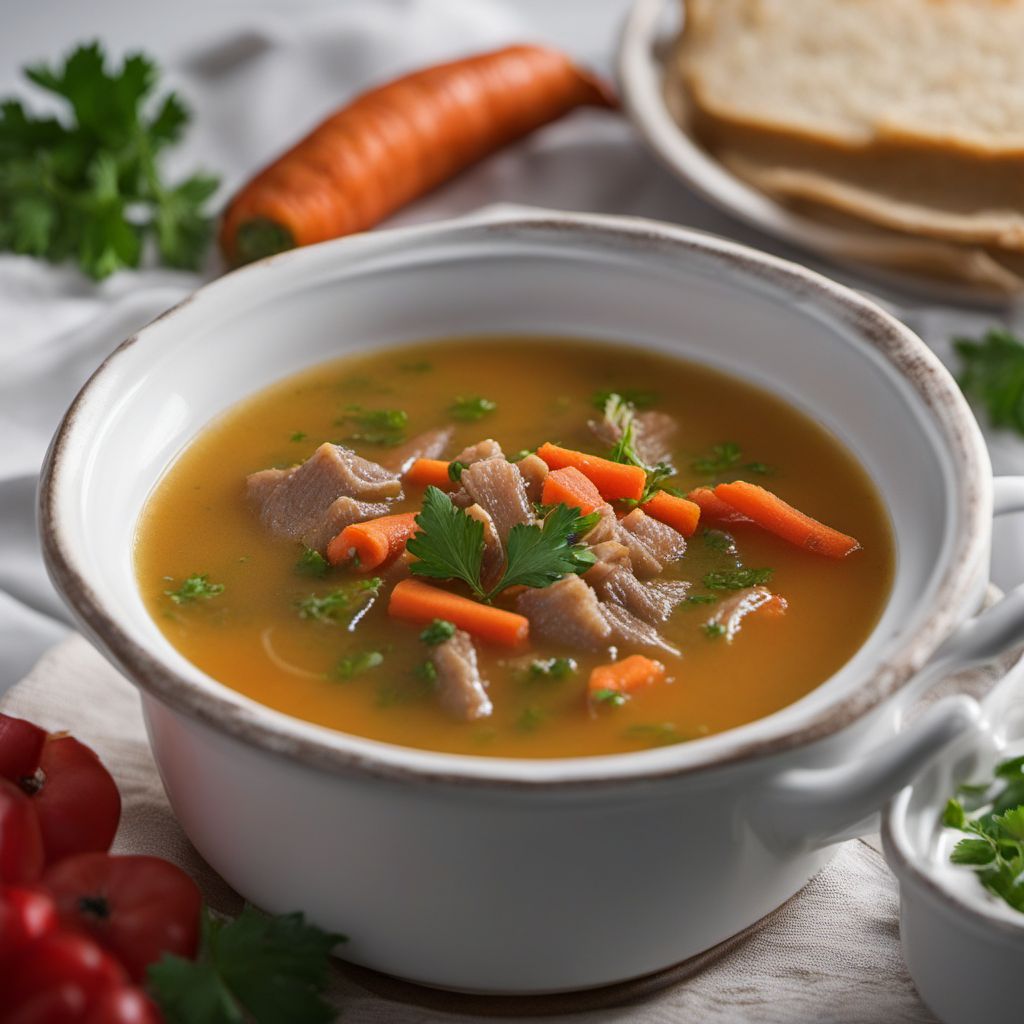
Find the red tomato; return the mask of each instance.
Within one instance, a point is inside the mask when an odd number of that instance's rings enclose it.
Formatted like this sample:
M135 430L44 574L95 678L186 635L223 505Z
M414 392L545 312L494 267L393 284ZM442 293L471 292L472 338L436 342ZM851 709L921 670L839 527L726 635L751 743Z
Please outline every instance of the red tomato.
M106 993L82 1020L81 1024L161 1024L162 1018L156 1007L140 988L125 987Z
M146 856L119 856L91 853L66 859L45 872L44 883L56 901L61 919L65 926L85 931L117 957L135 981L143 981L148 966L167 952L192 959L198 947L202 898L196 884L179 868L162 859Z
M40 889L9 887L0 887L0 959L55 929L58 921L56 905L50 896Z
M15 785L5 779L0 779L0 883L17 885L38 880L44 865L44 845L37 814L30 798Z
M0 1012L4 1012L3 1021L21 1024L58 1024L80 1020L86 1011L97 1005L104 995L125 985L127 978L122 967L88 937L73 932L57 930L22 948L4 961L5 982L0 992Z
M0 713L0 778L5 778L13 782L18 782L20 778L32 776L38 767L40 755L47 736L45 730L28 721Z
M35 773L19 780L19 785L31 797L39 819L47 863L51 864L69 855L109 849L119 822L121 802L115 782L92 750L70 736L54 735L46 738Z

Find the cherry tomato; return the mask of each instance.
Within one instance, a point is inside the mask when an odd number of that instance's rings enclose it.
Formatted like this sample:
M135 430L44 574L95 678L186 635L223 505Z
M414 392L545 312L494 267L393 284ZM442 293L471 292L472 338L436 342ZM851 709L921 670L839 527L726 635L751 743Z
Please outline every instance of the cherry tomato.
M17 885L37 880L42 872L44 864L44 845L39 821L32 800L15 785L5 779L0 779L0 883Z
M55 899L62 922L67 927L85 931L117 957L135 981L144 981L147 966L169 952L189 959L195 955L198 946L202 898L196 884L176 866L159 858L136 855L125 856L91 853L66 859L49 869L44 876L44 883Z
M125 985L127 978L123 968L95 942L87 936L68 931L56 930L23 947L3 962L5 981L0 993L0 1011L6 1011L2 1019L20 1024L58 1024L80 1020L86 1011L97 1005L104 995Z
M68 735L51 735L46 739L33 772L16 780L21 789L30 796L38 816L47 863L52 864L67 856L87 852L108 850L120 819L121 800L115 782L92 750Z
M142 990L132 987L124 987L109 992L102 996L82 1019L81 1024L161 1024L161 1014Z
M0 959L56 929L58 921L57 908L52 898L39 888L0 887Z
M45 730L28 721L0 713L0 777L16 783L20 778L33 775L38 765L41 752L47 737Z

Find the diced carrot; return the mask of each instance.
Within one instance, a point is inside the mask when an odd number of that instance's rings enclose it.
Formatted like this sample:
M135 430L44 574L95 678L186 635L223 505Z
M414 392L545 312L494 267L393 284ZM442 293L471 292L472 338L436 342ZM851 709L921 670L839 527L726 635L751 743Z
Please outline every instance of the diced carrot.
M749 519L717 496L714 490L709 487L701 487L693 490L687 495L687 499L700 507L702 519L718 522L740 522L749 521Z
M619 661L599 666L592 670L588 683L588 693L592 695L601 691L609 691L626 694L651 685L664 681L666 676L665 666L660 662L641 655L633 655Z
M418 530L415 521L416 513L399 513L348 525L327 546L327 561L335 565L358 556L358 571L369 571L377 568L398 555L405 549L406 542Z
M434 619L445 619L478 639L503 646L514 647L528 640L529 622L524 616L485 604L424 583L414 578L408 578L398 583L391 592L388 613L397 618L419 623L428 623Z
M567 466L550 472L545 478L542 491L542 503L546 505L555 505L561 503L571 508L579 508L584 516L606 503L596 486L578 469L573 466Z
M744 481L719 484L715 489L715 495L766 530L800 547L831 558L843 558L860 548L859 541L816 520L791 506L778 496L760 486Z
M411 485L421 487L434 486L442 490L455 490L459 485L449 477L449 464L446 460L418 458L411 465L404 475L405 481Z
M692 536L696 529L701 515L701 507L690 500L672 495L665 491L658 491L640 507L645 513L670 526L686 537Z
M599 457L545 443L537 451L537 455L553 470L563 469L570 466L576 468L594 484L601 496L607 500L626 499L638 500L642 496L646 481L646 472L637 466L618 463Z

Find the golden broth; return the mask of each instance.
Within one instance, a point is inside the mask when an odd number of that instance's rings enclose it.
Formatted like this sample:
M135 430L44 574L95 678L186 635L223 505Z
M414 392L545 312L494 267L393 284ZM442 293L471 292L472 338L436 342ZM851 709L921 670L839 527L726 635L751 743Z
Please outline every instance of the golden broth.
M139 525L134 556L138 581L149 610L171 643L211 677L270 707L339 730L413 747L493 756L552 757L624 752L722 731L770 714L800 698L836 671L864 643L889 594L895 553L887 516L872 482L844 446L809 418L765 391L705 367L630 349L565 340L487 337L469 341L432 342L337 360L285 380L241 403L207 427L173 464L150 496ZM245 476L256 470L302 462L325 440L342 442L352 427L338 423L348 405L407 411L408 436L450 422L449 409L456 396L485 396L498 406L477 422L460 422L449 455L484 437L495 437L508 454L549 441L600 452L585 423L597 415L592 396L602 390L649 392L681 424L674 456L681 475L671 483L686 489L709 481L690 464L724 441L739 444L743 457L719 479L745 477L764 484L800 509L859 539L863 548L840 562L814 555L747 524L731 528L743 566L773 568L769 586L789 602L785 616L751 615L731 643L702 629L715 605L683 604L661 629L683 651L682 658L664 657L672 682L637 693L625 706L590 709L584 695L589 671L608 656L533 644L527 656L478 645L495 713L483 721L467 723L447 718L417 668L425 660L418 627L388 618L383 594L353 628L300 618L295 603L313 593L325 594L355 574L339 566L319 580L296 571L300 546L268 535L245 499ZM691 594L705 593L703 574L737 564L698 528L685 555L666 575L695 581ZM176 605L165 593L196 572L225 587L215 598ZM579 670L563 679L533 678L527 668L533 658L574 657ZM345 656L373 651L382 654L381 663L345 680L335 669ZM394 511L418 509L423 491L408 488ZM367 459L383 458L387 448L351 443ZM771 468L767 476L743 468L755 462Z

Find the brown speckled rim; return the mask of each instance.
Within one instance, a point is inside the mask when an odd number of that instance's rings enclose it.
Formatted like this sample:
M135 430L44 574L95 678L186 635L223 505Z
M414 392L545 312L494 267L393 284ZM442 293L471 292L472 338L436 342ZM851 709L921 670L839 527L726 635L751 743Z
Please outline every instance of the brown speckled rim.
M861 295L809 269L714 236L640 218L529 211L476 216L457 221L352 237L268 258L207 285L196 295L215 292L238 274L265 275L269 289L278 268L296 263L312 268L357 253L431 241L485 237L546 243L569 237L680 261L696 257L770 288L845 325L890 363L923 403L955 471L958 530L928 610L859 684L848 688L826 707L806 712L799 722L770 736L742 736L743 732L770 722L774 715L703 740L657 750L582 758L516 760L434 753L361 738L305 722L259 704L204 675L201 687L131 637L77 569L73 552L62 534L58 494L67 473L67 449L87 404L127 348L146 341L148 327L124 341L96 370L67 411L45 458L39 494L39 523L45 563L53 581L84 630L112 662L149 695L164 705L244 743L323 770L393 779L522 789L579 787L649 781L703 772L789 751L836 734L898 691L919 669L968 612L985 567L991 530L992 488L990 463L980 430L958 387L934 354L909 329ZM191 298L157 318L174 318ZM723 736L736 738L722 750Z

